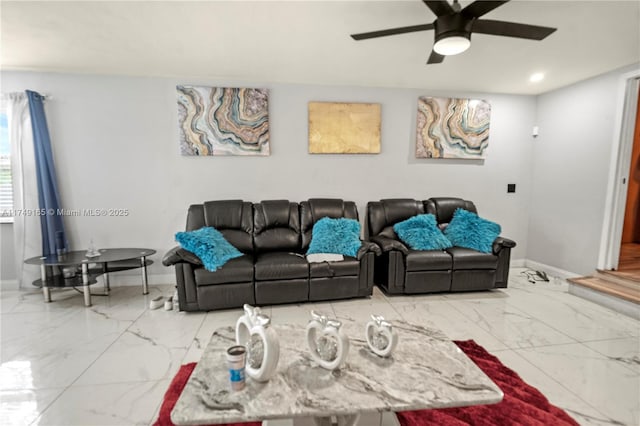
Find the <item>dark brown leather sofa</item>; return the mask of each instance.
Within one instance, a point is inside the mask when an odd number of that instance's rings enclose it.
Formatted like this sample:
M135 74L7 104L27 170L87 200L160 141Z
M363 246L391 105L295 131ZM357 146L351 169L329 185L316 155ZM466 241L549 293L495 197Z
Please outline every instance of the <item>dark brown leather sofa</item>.
M493 242L493 253L482 253L468 248L454 247L443 250L432 250L426 251L412 250L399 240L393 228L395 224L416 215L426 213L434 214L441 229L448 224L457 208L462 208L477 214L477 210L473 202L458 198L442 197L421 201L410 199L386 199L367 203L367 238L378 245L382 250L382 255L376 259L374 278L374 282L388 294L402 294L482 290L507 287L511 249L517 244L513 241L500 236Z
M195 255L179 247L171 249L163 259L163 265L175 267L180 309L185 311L212 310L239 307L246 303L258 305L326 300L368 296L372 294L374 258L379 249L376 245L364 241L356 257L345 256L345 260L341 262L308 263L304 256L311 240L311 232L316 221L324 217L358 219L358 212L353 202L336 199L311 199L300 204L284 200L269 200L254 204L239 200L212 201L190 206L188 210L186 231L195 230L205 226L212 226L219 230L232 245L242 252L243 256L231 260L214 272L207 271Z

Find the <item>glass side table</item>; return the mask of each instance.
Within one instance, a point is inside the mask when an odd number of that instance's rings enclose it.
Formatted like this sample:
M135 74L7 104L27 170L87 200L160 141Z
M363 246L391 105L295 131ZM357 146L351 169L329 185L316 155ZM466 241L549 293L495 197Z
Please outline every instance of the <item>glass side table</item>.
M27 264L40 266L41 278L33 282L35 286L42 287L45 302L52 302L50 288L83 287L84 301L86 307L91 306L91 298L90 285L97 282L96 277L104 275L104 295L108 295L110 290L109 273L118 271L141 268L142 276L143 294L148 294L147 266L154 263L146 258L156 253L154 249L138 248L99 249L100 255L90 258L86 257L86 250L69 252L62 255L52 255L41 257L33 257L24 261ZM54 268L75 267L81 266L81 274L65 278L63 274L54 274Z

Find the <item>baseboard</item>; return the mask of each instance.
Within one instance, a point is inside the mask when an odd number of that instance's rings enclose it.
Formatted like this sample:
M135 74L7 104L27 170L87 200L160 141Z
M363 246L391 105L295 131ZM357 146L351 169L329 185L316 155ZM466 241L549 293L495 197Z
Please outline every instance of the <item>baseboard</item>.
M0 280L0 289L3 290L17 290L18 288L18 282L15 278L10 280Z
M510 268L522 267L526 267L526 259L512 259L510 262Z
M575 278L581 276L575 273L558 268L538 262L527 259L525 259L524 263L524 267L539 271L544 271L548 275L556 277L563 279Z

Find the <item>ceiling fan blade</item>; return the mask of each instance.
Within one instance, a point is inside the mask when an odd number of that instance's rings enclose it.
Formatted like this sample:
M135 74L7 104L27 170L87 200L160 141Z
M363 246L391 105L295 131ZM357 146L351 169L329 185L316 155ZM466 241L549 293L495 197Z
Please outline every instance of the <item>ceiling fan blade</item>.
M556 28L539 26L517 23L482 19L473 22L472 31L474 33L513 37L536 40L542 40L557 30Z
M500 6L508 2L509 0L504 1L476 1L472 3L466 7L460 12L469 18L478 18L482 16Z
M418 25L403 27L389 29L357 34L352 34L351 37L355 40L360 40L380 37L393 35L406 33L417 32L421 31L430 30L434 28L434 24L421 24L423 25Z
M434 51L432 51L427 62L427 64L433 64L442 63L444 59L444 55L441 55L437 53Z
M437 1L433 1L423 0L427 7L438 17L454 13L454 10L448 2L444 0Z

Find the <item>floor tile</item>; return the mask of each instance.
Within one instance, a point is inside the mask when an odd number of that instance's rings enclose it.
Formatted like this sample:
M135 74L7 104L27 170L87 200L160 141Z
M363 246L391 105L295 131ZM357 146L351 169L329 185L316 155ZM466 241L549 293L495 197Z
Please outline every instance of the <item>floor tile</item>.
M222 311L212 311L207 313L192 342L185 356L182 361L182 364L199 361L215 330L221 327L226 327L230 326L234 327L237 320L244 313L242 309L231 309ZM269 315L271 311L271 307L261 308L265 314Z
M508 347L513 348L538 346L574 342L575 340L547 325L533 316L513 307L504 299L488 301L484 299L477 301L457 301L452 304L457 310L469 319Z
M30 313L2 315L3 329L8 318L17 329L21 320L28 325L24 327L27 332L22 337L13 334L6 340L2 333L3 353L0 373L5 379L0 382L0 389L51 388L68 386L110 346L121 336L125 329L131 325L131 321L121 321L106 318L90 310L83 308L79 310L68 309L64 315L54 317L51 323L47 323L42 319L47 317L49 313ZM27 376L31 383L29 388L20 382ZM36 317L40 320L40 328L36 327ZM8 349L4 347L7 340Z
M611 420L609 419L579 397L529 362L513 350L506 350L504 351L497 351L494 353L504 365L515 371L523 380L543 393L546 398L553 404L564 410L577 421L583 425L590 425L611 424Z
M632 337L634 338L607 340L601 341L585 342L584 345L604 355L610 360L630 369L640 375L640 338Z
M106 425L110 426L123 425L148 425L151 421L151 417L169 385L169 379L160 381L84 386L71 386L38 418L34 425Z
M637 425L640 421L640 376L636 373L603 355L579 343L536 348L522 349L515 351L521 356L578 396L589 405L594 407L608 418L629 425Z
M334 316L335 314L331 303L325 302L319 303L296 304L278 305L271 306L271 322L274 324L298 324L304 328L311 318L311 310L328 316Z
M531 290L525 292L520 289L514 289L511 293L507 303L532 315L538 315L541 321L578 341L591 341L640 336L640 321L598 305L592 302L567 293L556 293L552 295L548 293L541 293Z
M142 294L142 288L137 286L128 286L112 288L108 297L100 296L92 297L92 301L93 305L90 309L97 313L116 319L134 321L140 317L143 313L149 309L149 302L159 296L167 297L172 296L173 286L149 286L149 294L145 295Z
M438 293L430 293L428 294L400 295L387 295L386 298L387 301L392 304L403 303L415 303L428 302L443 301L447 300L445 295Z
M419 303L400 303L392 305L395 309L406 321L426 326L431 325L443 331L447 337L453 340L465 340L472 339L488 350L506 349L505 345L489 333L478 326L472 321L458 311L449 302L441 302Z
M54 388L50 389L42 388L37 390L31 389L0 391L0 424L4 426L19 426L30 425L64 390L64 388Z
M165 379L170 379L178 370L194 338L206 315L202 313L189 314L172 311L156 310L146 312L143 316L124 332L121 337L102 354L96 360L78 379L75 384L81 385L145 381Z
M332 302L332 305L336 318L341 319L349 319L361 323L363 328L367 322L371 320L371 315L380 315L390 321L403 318L401 316L397 311L390 303L367 299L366 299L357 304L338 302Z
M53 291L53 303L44 303L40 290L4 291L0 294L0 391L0 424L15 423L13 412L21 411L25 424L43 414L34 424L110 424L151 424L157 416L160 402L169 382L181 364L199 360L214 330L222 326L234 326L243 309L190 313L149 309L148 302L159 294L165 297L173 294L174 286L150 286L150 295L143 296L139 285L114 287L108 297L94 296L92 308L84 308L82 295L72 290ZM567 293L567 283L561 280L531 284L521 272L523 267L510 270L509 288L482 292L388 296L375 287L370 298L307 304L278 305L262 307L263 312L270 315L274 324L307 324L312 308L346 321L345 329L352 338L360 338L371 314L381 314L392 322L406 321L435 326L449 338L460 340L473 339L494 354L583 425L633 424L640 415L637 402L640 385L638 354L640 322ZM101 290L100 284L92 287L97 292Z

